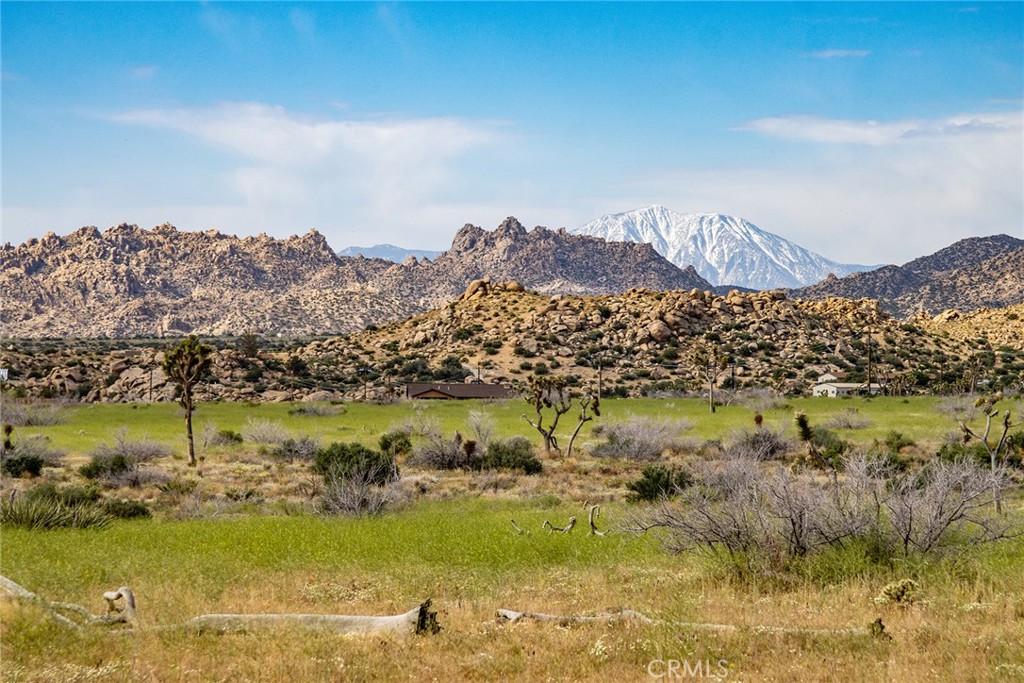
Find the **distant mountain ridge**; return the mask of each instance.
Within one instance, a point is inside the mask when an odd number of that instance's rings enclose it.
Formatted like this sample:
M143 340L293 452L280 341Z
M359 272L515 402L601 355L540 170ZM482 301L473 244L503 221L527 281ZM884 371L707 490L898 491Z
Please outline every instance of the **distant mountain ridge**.
M51 233L18 246L4 245L0 250L0 331L3 337L145 337L196 333L208 335L238 334L248 330L284 334L337 334L404 317L451 302L475 279L513 280L545 294L608 294L639 287L654 289L710 289L710 285L691 270L681 271L646 245L613 243L538 227L528 232L515 218L509 218L494 232L467 224L456 235L451 249L432 261L409 259L399 264L377 258L338 257L318 231L279 240L263 235L240 238L215 231L185 232L167 223L149 230L125 224L102 231L88 226L63 237Z
M351 246L338 251L337 255L341 257L351 257L362 256L366 258L378 258L396 263L400 263L411 257L433 260L443 252L426 250L409 249L389 244L378 244L370 247Z
M799 298L818 299L833 297L878 299L885 310L900 317L909 317L919 313L935 314L948 309L972 311L988 307L1002 307L1024 303L1024 241L1007 235L995 235L961 240L930 255L917 258L901 266L889 265L871 272L856 273L841 278L831 277L811 286L793 290L792 295Z
M683 214L655 205L646 208L605 216L570 231L576 234L592 235L611 241L648 243L669 260L681 268L692 265L700 275L713 284L723 286L734 285L751 289L795 288L817 282L832 274L839 276L872 269L876 266L838 263L814 253L779 236L763 230L743 219L719 214Z

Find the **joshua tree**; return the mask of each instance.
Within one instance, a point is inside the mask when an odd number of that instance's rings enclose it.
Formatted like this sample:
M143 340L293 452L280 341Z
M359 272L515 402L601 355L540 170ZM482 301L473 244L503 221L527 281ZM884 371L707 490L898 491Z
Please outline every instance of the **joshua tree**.
M536 413L536 419L530 419L526 414L522 416L525 421L537 430L543 437L545 450L549 452L554 451L561 453L554 433L560 417L572 408L572 398L565 379L560 376L533 376L524 390L524 400L533 407ZM544 424L545 411L553 412L549 426Z
M714 390L719 374L727 367L729 360L728 356L721 354L717 347L707 342L698 342L693 348L689 355L690 362L704 380L709 384L709 408L711 413L715 413Z
M192 414L194 407L193 389L199 383L211 364L212 347L200 343L195 335L190 335L172 349L166 352L162 367L166 375L177 385L180 405L184 408L189 454L189 466L196 466L192 424Z
M984 447L989 455L994 502L997 513L1002 514L1002 505L998 471L1005 464L1008 448L1007 442L1010 431L1018 426L1011 421L1011 413L1008 409L1003 412L1001 432L997 441L993 444L989 440L993 425L993 420L998 418L1000 411L995 407L1003 398L1003 394L998 392L992 396L978 398L974 407L980 408L986 419L984 430L980 435L964 422L959 422L965 445L972 439L978 440Z

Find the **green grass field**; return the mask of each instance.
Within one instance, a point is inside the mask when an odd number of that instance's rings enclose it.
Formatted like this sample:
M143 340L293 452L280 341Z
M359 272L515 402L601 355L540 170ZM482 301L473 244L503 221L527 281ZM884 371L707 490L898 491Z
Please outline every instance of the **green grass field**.
M470 410L488 414L495 422L498 437L521 435L535 440L537 433L520 417L531 408L520 399L484 403L473 401L431 402L404 402L388 405L348 403L343 414L324 417L292 415L293 404L200 403L194 417L195 431L198 436L206 425L242 432L249 419L276 421L295 435L312 435L324 441L356 441L373 447L383 432L409 421L436 421L445 433L466 429ZM865 445L884 437L889 430L898 430L918 443L939 445L947 434L958 432L955 420L939 412L940 399L929 397L900 398L881 397L868 400L862 399L799 398L789 400L785 408L764 411L765 425L793 433L793 411L805 411L815 425L846 409L856 408L871 424L862 430L837 430L842 437ZM169 444L179 453L185 453L184 427L179 406L166 404L94 404L69 406L65 422L56 426L18 428L18 434L46 434L55 447L73 454L85 454L103 441L109 441L119 429L126 429L130 438L146 438ZM594 426L613 422L633 415L686 420L694 426L687 434L699 440L727 440L735 431L753 426L754 408L738 405L720 406L712 416L705 402L697 399L606 399L601 404L602 417L585 425L580 437L586 441ZM559 431L565 441L575 425L575 412L563 416Z
M196 478L204 495L221 502L190 515L173 514L185 498L154 491L135 492L161 510L153 520L115 521L107 529L36 531L5 527L0 534L0 573L50 600L78 603L100 614L103 592L128 584L139 601L141 631L131 637L66 630L33 605L0 600L0 679L7 681L315 681L448 680L605 681L695 680L666 676L667 661L725 663L723 681L1024 681L1024 537L935 558L902 557L876 562L857 545L816 554L776 575L740 575L696 555L665 553L658 532L637 537L619 530L640 507L622 500L622 485L641 465L592 459L585 450L573 459L545 458L542 475L431 472L402 464L430 492L378 518L320 517L296 502L296 482L308 476L307 465L274 465L247 443L201 450L206 459L197 474L184 466L184 425L176 405L101 405L71 406L62 425L16 429L16 435L44 434L76 464L119 430L172 445L180 458L159 463L177 476ZM487 404L464 402L380 405L347 404L342 414L319 418L288 413L295 405L202 404L196 416L197 435L208 425L241 432L250 419L277 421L292 434L375 445L381 432L409 421L435 421L445 433L466 430L471 409L491 415L498 436L522 435L540 441L521 418L526 403L510 401ZM444 630L436 636L335 636L290 630L221 636L159 629L205 613L294 613L391 614L403 612L432 597ZM870 426L839 433L864 447L895 429L916 442L919 454L929 454L957 426L933 398L797 399L764 414L766 424L793 433L793 411L805 411L816 425L853 406ZM598 426L636 415L686 419L695 442L729 441L738 430L753 427L754 408L730 405L711 416L702 400L605 400ZM623 607L639 610L661 623L498 624L497 608L565 614L589 614ZM918 581L921 596L908 605L877 601L883 586L904 579ZM583 499L602 501L601 526L615 533L602 537L588 535ZM226 503L226 487L257 487L269 498L264 504ZM572 534L549 534L541 528L545 519L561 525L572 515L582 522ZM46 470L47 479L63 484L77 482L73 467ZM1006 499L1008 514L1024 520L1024 504L1018 492ZM866 626L881 617L892 640L871 638ZM707 630L693 623L731 624L732 631ZM292 496L292 505L272 505L274 495ZM531 533L515 534L510 518ZM563 435L575 425L568 414Z

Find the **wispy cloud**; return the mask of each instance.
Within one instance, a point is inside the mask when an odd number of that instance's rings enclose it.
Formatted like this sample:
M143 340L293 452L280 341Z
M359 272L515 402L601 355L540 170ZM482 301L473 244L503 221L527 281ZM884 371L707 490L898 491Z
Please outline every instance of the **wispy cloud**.
M811 52L811 56L817 59L852 58L864 58L870 56L871 52L867 50L851 49L827 49Z
M282 107L253 102L223 104L209 108L143 109L120 113L110 118L124 124L178 131L210 147L226 152L237 161L225 179L246 206L284 212L290 207L297 212L318 206L321 214L333 213L377 225L414 224L410 217L440 201L448 201L470 182L466 166L481 155L490 158L504 141L504 124L449 118L410 118L374 119L339 118L317 119L290 112Z
M132 78L139 81L148 81L153 79L156 75L158 71L158 67L154 65L141 65L130 68L130 73Z
M1024 143L1024 111L967 114L930 120L884 122L837 120L808 117L762 119L746 128L775 137L818 143L804 150L799 165L783 163L763 166L667 170L634 184L629 199L618 198L615 203L629 206L658 201L681 211L713 211L737 214L836 260L862 263L901 262L938 249L968 235L983 235L1004 232L1019 236L1024 208L1024 174L1020 156Z
M835 119L804 115L759 118L739 126L735 130L754 132L769 137L818 143L881 146L895 144L912 138L946 136L1021 129L1021 112L965 114L939 119L912 119L889 121Z

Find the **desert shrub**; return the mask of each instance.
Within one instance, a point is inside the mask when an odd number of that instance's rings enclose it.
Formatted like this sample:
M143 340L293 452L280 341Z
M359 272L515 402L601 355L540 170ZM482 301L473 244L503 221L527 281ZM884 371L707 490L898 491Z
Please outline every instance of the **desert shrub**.
M36 426L52 426L61 424L66 420L67 412L67 405L60 401L39 401L29 402L7 401L4 406L3 421L15 427Z
M125 499L111 499L103 502L101 506L104 513L114 518L121 519L126 519L147 518L152 516L150 509L144 502L135 500Z
M537 474L543 470L543 465L537 457L529 440L523 437L516 437L508 439L492 441L487 447L481 463L481 469L505 469L520 470L526 474Z
M1020 520L993 511L994 490L1007 485L1006 471L993 472L968 460L945 462L936 460L917 470L896 474L882 461L858 453L844 458L845 477L830 479L792 472L785 467L738 459L698 463L694 485L681 492L682 505L666 504L636 515L634 529L641 531L659 526L667 529L670 550L703 553L740 572L784 571L793 567L793 562L824 550L842 548L857 541L872 549L876 560L887 563L912 555L935 555L1020 534Z
M85 478L93 480L103 480L105 484L116 487L121 486L137 487L150 482L159 480L164 477L155 471L147 470L143 465L156 458L171 455L170 448L156 442L142 440L138 441L131 441L126 438L125 433L122 429L116 435L113 443L99 444L90 455L90 461L79 469L79 473Z
M289 438L276 445L269 449L269 453L273 458L286 461L290 463L296 461L313 461L316 457L319 446L318 442L313 438L305 436L295 438Z
M202 442L204 447L219 446L228 446L243 443L244 439L242 434L230 429L218 429L214 424L207 424L202 431Z
M464 440L461 434L457 432L453 438L447 439L438 433L428 434L423 442L414 452L412 461L418 465L439 470L452 470L456 469L471 470L478 470L482 468L483 455L474 440Z
M824 422L824 426L830 429L849 429L854 430L867 428L872 424L869 419L861 415L858 408L854 407L849 407L832 416Z
M256 419L248 417L245 425L242 430L242 435L245 441L258 444L279 444L289 437L289 434L280 422L260 419Z
M0 464L0 468L6 474L15 478L28 477L35 477L41 474L44 462L41 457L33 455L5 455Z
M665 450L679 447L683 432L693 426L684 420L658 420L650 418L633 416L622 422L605 425L598 432L607 440L592 449L593 456L601 458L611 457L642 461L658 459Z
M780 460L793 446L792 442L780 432L765 428L751 430L744 430L737 435L727 450L727 455L748 458L758 461Z
M886 584L880 592L873 600L876 604L895 604L903 606L914 604L920 600L921 595L920 588L917 582L912 579L904 579Z
M480 411L473 411L468 414L468 425L476 441L480 444L486 447L492 441L496 429L496 425L493 418L490 414Z
M628 499L635 502L640 501L653 501L673 497L693 483L693 477L685 470L666 467L662 465L647 465L642 471L641 477L634 481L627 483L627 487L632 493L628 495Z
M737 392L736 399L740 404L748 407L757 412L764 413L771 410L779 410L788 408L788 404L785 397L779 393L773 390L764 388L750 388Z
M174 496L180 496L189 495L195 493L198 488L199 482L195 479L183 479L175 477L168 480L157 485L157 489L162 492Z
M345 406L326 403L318 403L313 402L309 403L304 403L290 409L289 414L294 415L318 417L327 417L342 414L346 411Z
M0 525L20 527L37 530L45 530L57 528L102 528L110 523L111 517L94 504L66 505L45 497L32 498L21 496L0 501Z
M376 515L388 509L402 500L403 496L401 488L395 478L389 478L389 470L381 468L370 468L366 469L356 469L333 477L326 481L315 508L320 514L331 515Z
M398 468L393 455L373 451L357 443L344 443L336 442L317 450L313 467L314 472L324 477L325 485L329 485L336 480L347 479L355 481L369 477L369 483L383 485L398 479Z
M915 442L905 435L896 430L889 430L886 435L882 443L891 453L898 454L904 448L914 446Z
M401 430L391 430L381 435L379 442L379 447L382 452L393 456L406 455L412 452L412 443L408 432Z
M25 497L31 500L46 500L67 506L76 505L94 504L100 500L101 496L100 490L94 485L58 487L52 483L45 483L34 487L25 492Z
M42 459L44 466L55 467L60 466L65 453L51 447L49 437L42 435L33 435L17 439L12 444L11 434L7 434L0 447L0 455L5 456L23 457L30 456Z

